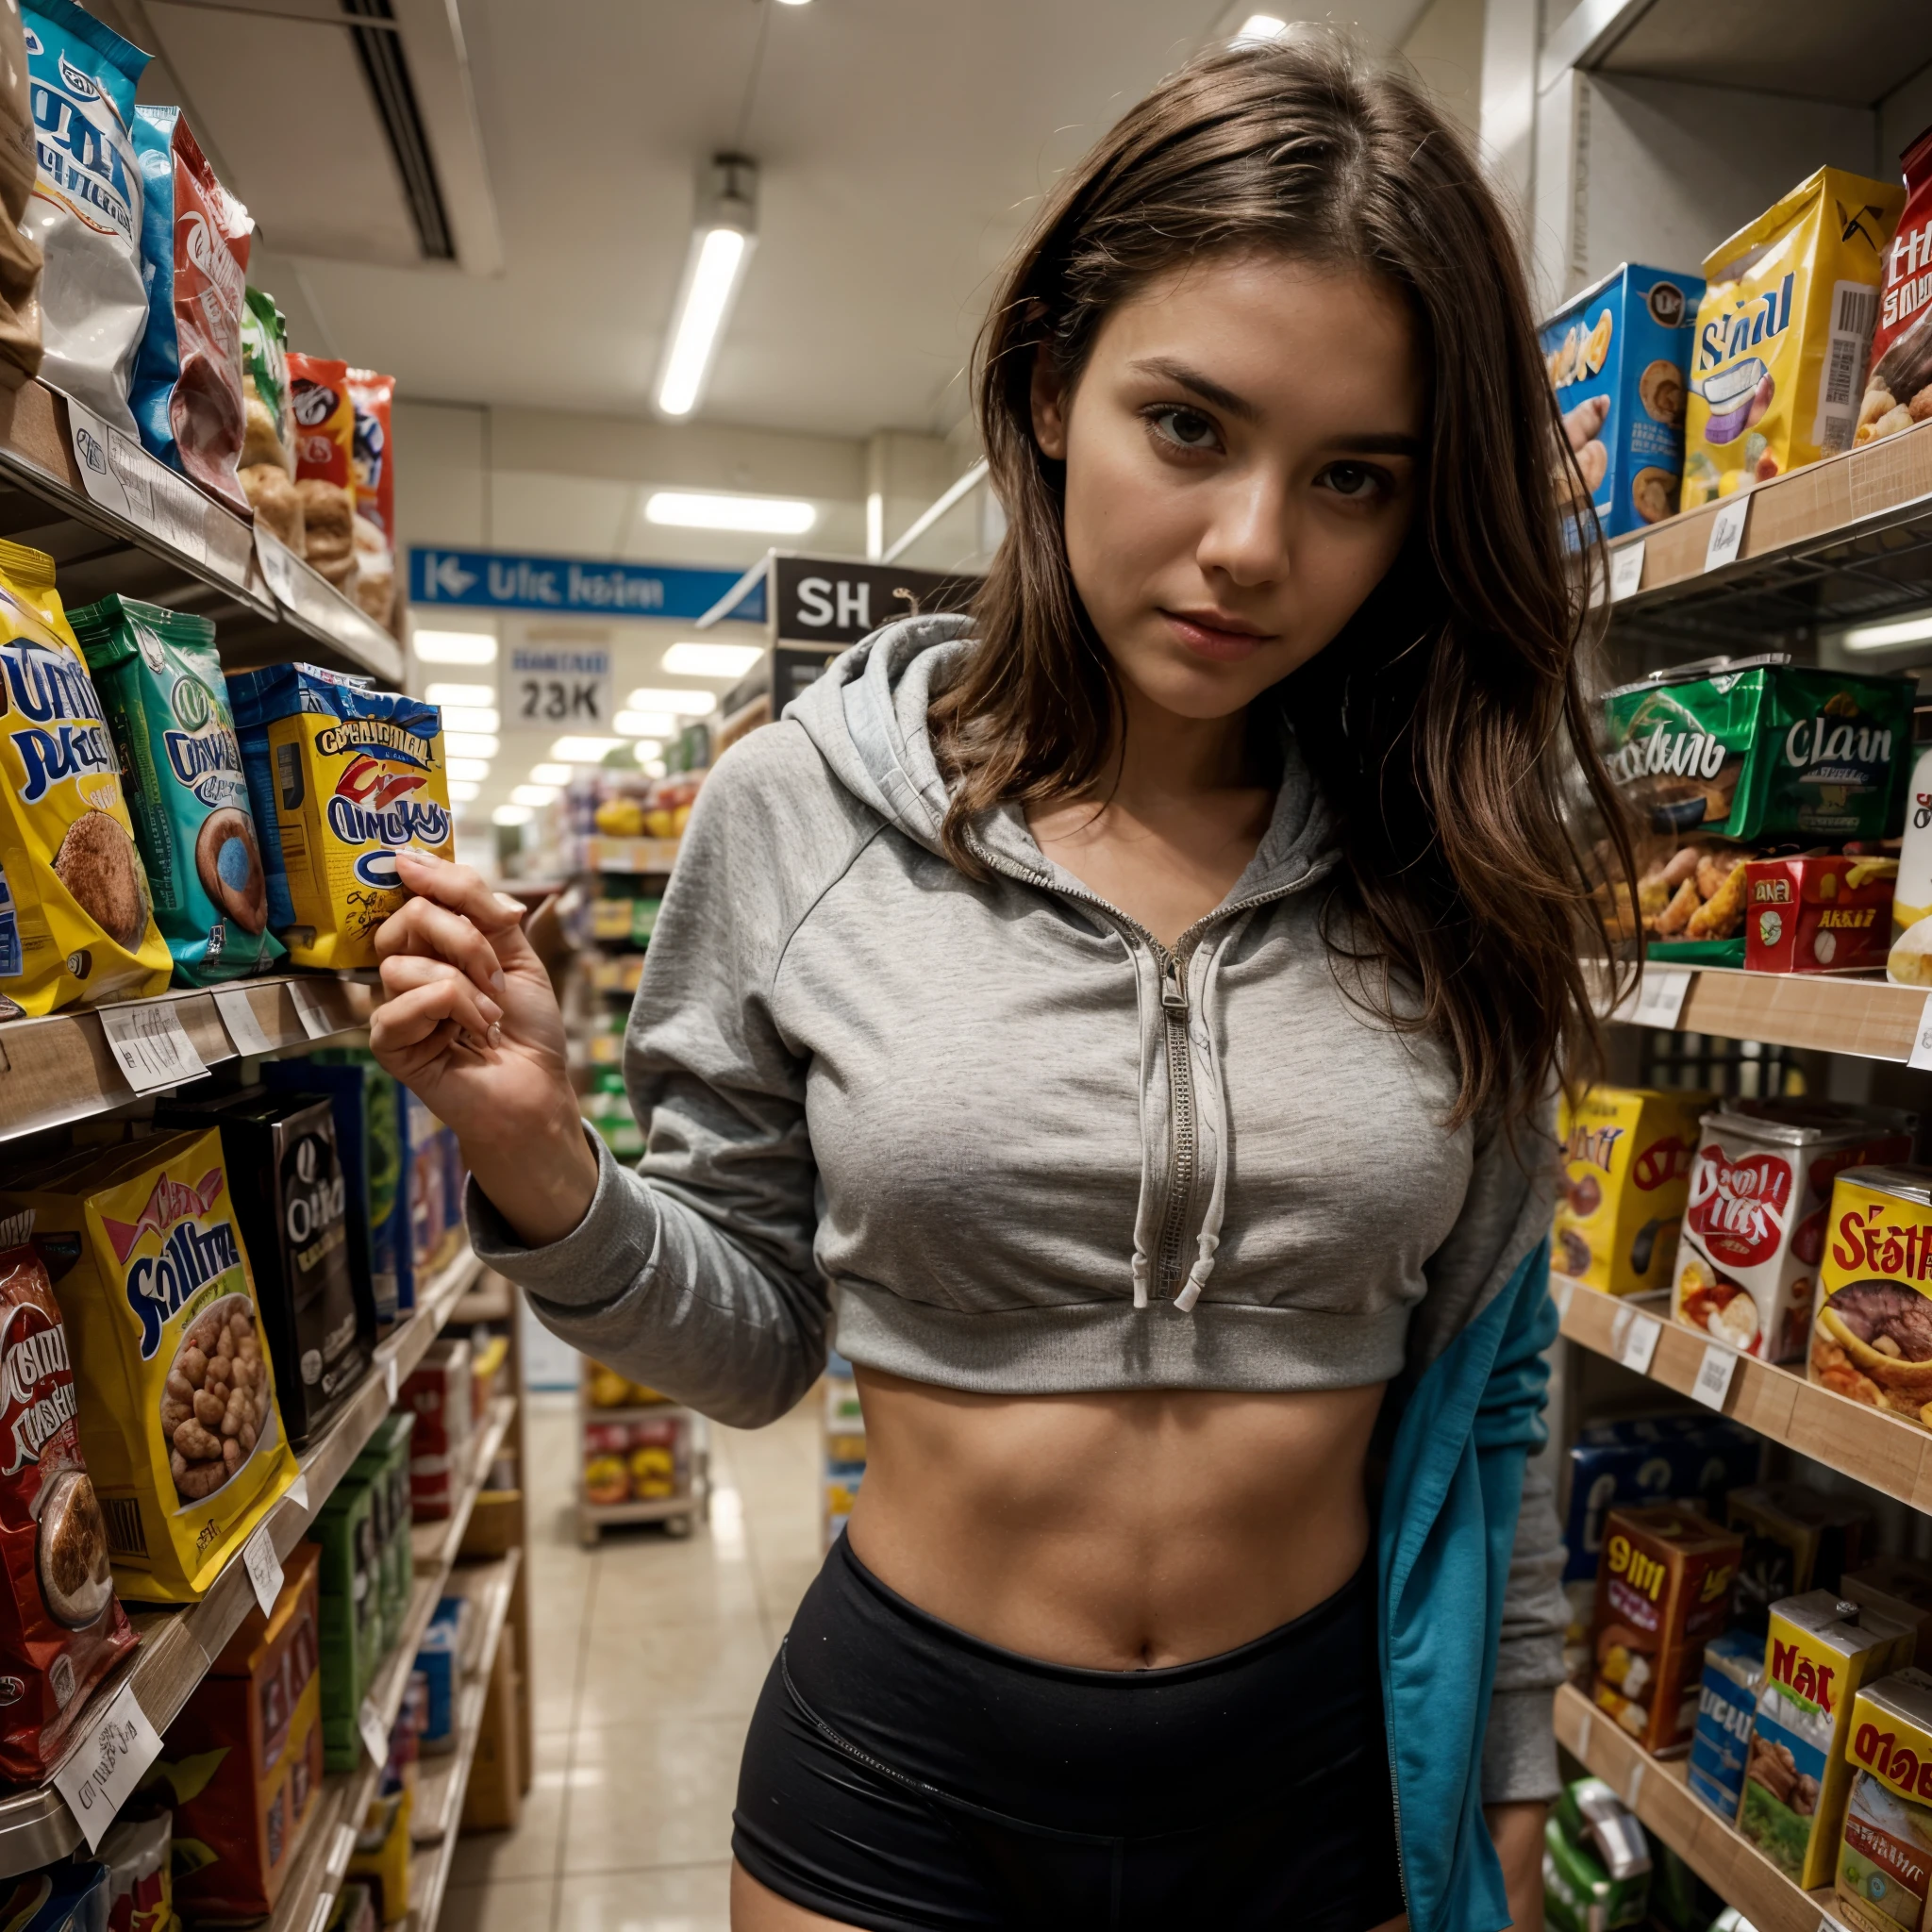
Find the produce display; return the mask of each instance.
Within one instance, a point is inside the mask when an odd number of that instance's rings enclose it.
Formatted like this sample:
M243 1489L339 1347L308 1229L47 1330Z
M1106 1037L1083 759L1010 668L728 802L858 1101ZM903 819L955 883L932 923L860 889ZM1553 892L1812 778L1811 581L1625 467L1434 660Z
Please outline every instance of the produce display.
M1682 1090L1657 1091L1596 1086L1573 1099L1566 1091L1559 1100L1558 1131L1562 1164L1555 1223L1552 1268L1574 1279L1615 1295L1641 1292L1665 1285L1675 1248L1703 1112L1717 1099L1713 1093Z

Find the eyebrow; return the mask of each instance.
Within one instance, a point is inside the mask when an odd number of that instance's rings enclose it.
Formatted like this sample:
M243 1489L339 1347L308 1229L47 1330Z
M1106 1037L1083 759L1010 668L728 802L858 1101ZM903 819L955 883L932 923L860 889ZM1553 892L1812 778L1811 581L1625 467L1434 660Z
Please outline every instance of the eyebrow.
M1136 359L1130 366L1139 372L1169 380L1245 423L1258 424L1263 413L1257 406L1186 365L1165 357ZM1369 454L1388 454L1421 458L1425 451L1423 439L1401 432L1378 431L1349 434L1329 439L1330 447Z

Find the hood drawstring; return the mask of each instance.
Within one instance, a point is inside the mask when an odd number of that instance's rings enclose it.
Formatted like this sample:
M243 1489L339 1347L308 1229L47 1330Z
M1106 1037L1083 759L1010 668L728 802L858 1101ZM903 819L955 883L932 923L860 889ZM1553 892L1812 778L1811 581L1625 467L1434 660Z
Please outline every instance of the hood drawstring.
M1153 1080L1154 1028L1148 1022L1148 976L1152 962L1133 949L1141 1050L1141 1067L1136 1097L1141 1108L1141 1176L1134 1228L1134 1249L1131 1263L1133 1307L1143 1310L1149 1306L1151 1264L1149 1246L1155 1216L1154 1136L1147 1130L1146 1097Z
M1228 1165L1229 1120L1220 1055L1214 1034L1213 1003L1220 962L1233 936L1246 922L1245 916L1234 922L1211 951L1201 976L1201 988L1189 1030L1189 1047L1193 1049L1193 1027L1200 1028L1202 1051L1196 1059L1197 1147L1203 1138L1212 1138L1213 1178L1208 1206L1197 1241L1197 1257L1174 1303L1177 1311L1191 1312L1213 1271L1224 1219ZM1208 1076L1205 1082L1198 1077L1204 1067Z

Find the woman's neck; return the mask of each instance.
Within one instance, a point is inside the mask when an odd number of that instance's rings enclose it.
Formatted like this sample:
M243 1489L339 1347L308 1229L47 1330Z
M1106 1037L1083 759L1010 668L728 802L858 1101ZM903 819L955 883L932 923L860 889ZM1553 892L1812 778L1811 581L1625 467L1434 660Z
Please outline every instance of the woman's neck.
M1189 719L1158 706L1124 682L1122 687L1123 717L1104 769L1087 795L1142 822L1196 808L1213 795L1249 790L1246 751L1247 719L1245 710L1219 718Z

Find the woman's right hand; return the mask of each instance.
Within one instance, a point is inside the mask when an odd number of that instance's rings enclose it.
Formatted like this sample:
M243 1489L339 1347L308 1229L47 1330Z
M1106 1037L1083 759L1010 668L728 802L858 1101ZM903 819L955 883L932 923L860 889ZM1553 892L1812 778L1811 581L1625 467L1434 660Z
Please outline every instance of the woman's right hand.
M596 1189L597 1171L568 1075L564 1029L547 973L522 931L523 905L492 891L475 871L404 847L396 853L399 874L413 896L377 930L376 942L384 996L371 1021L371 1046L378 1062L456 1131L474 1176L511 1229L527 1246L546 1245L578 1225Z

